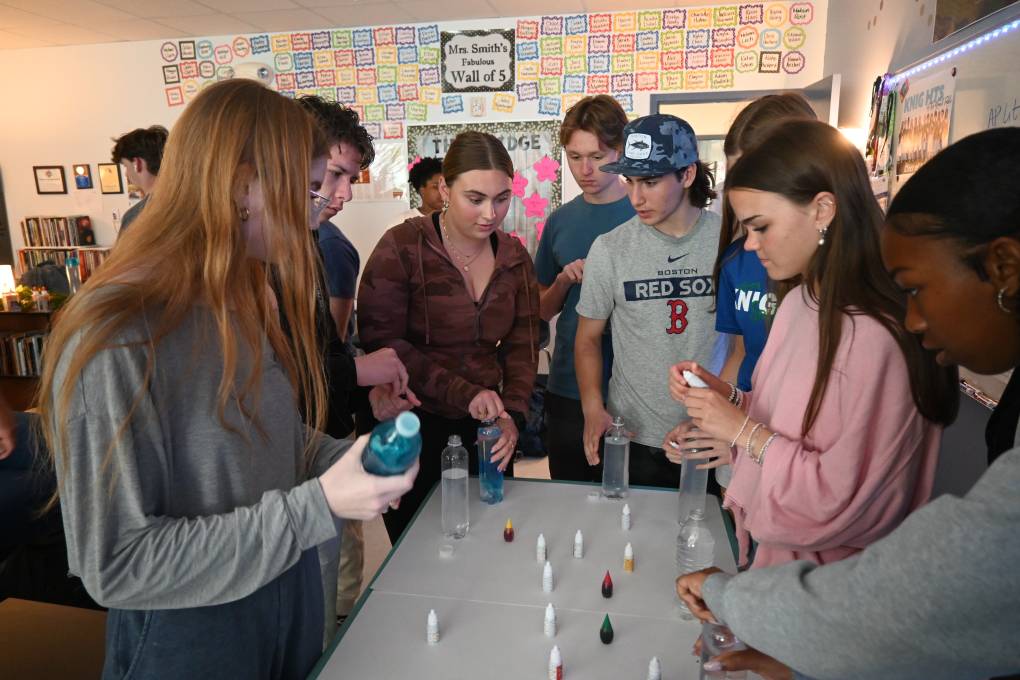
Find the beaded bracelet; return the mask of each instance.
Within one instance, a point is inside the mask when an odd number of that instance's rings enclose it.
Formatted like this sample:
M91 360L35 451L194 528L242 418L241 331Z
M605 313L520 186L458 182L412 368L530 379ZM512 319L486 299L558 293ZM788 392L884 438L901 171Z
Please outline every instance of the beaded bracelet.
M748 437L745 449L748 457L754 459L752 453L752 441L755 434L759 429L764 427L764 423L757 423L752 429Z
M736 443L740 436L743 432L749 420L749 413L745 418L742 424L740 429L737 434L731 442L730 445L731 448L735 447Z
M758 465L762 465L766 451L774 439L778 436L777 433L772 433L767 439L760 450L757 459L754 460Z
M738 395L739 391L737 387L732 383L727 383L731 389L730 394L727 400L732 404L738 404Z

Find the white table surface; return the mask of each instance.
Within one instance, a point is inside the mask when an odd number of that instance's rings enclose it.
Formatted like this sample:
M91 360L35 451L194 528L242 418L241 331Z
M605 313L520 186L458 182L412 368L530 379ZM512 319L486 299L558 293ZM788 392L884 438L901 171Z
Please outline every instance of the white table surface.
M470 479L470 531L466 537L455 541L441 536L441 497L437 487L392 552L338 643L326 653L320 677L325 680L356 678L506 678L545 677L549 652L556 643L563 654L567 677L644 679L650 657L659 656L665 679L697 679L699 667L690 652L701 625L679 618L674 587L677 501L677 491L632 489L628 499L633 524L628 532L621 528L622 501L589 497L598 486L530 480L506 480L505 501L492 507L478 501L477 478ZM736 569L718 504L710 495L705 512L716 539L716 566L733 573ZM552 594L542 592L542 564L535 560L535 544L539 532L545 536L555 584ZM437 610L441 631L441 644L430 647L425 640L425 622L429 608ZM543 635L544 610L549 601L557 609L558 633L553 641ZM612 644L602 645L598 633L604 614L610 614L616 636ZM623 572L623 552L627 541L634 547L635 572ZM605 570L610 569L615 589L611 599L602 598L601 585ZM584 536L584 558L572 558L574 533L580 528ZM508 516L513 522L516 537L511 544L503 541L503 528ZM440 547L448 542L456 546L453 557L440 557Z

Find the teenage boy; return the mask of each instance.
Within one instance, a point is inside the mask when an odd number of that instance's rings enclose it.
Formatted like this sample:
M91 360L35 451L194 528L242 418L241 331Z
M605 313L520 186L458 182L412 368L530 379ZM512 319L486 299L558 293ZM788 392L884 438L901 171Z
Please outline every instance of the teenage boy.
M635 213L619 175L602 172L600 165L617 161L623 148L623 131L627 123L626 113L616 100L604 94L583 99L568 110L560 130L560 142L566 153L569 168L582 193L552 213L547 220L535 260L536 273L540 286L540 314L545 322L559 314L544 404L546 440L551 478L558 480L601 481L601 465L588 465L583 443L584 419L574 365L574 345L578 319L576 308L585 274L585 260L594 240L632 218ZM602 391L607 390L612 362L611 340L607 333L601 336L602 370Z
M376 416L383 420L415 405L412 394L402 397L407 381L406 370L394 351L388 349L355 358L349 344L354 293L360 262L356 249L331 220L353 196L351 187L363 169L370 165L375 156L372 138L360 123L357 113L343 105L307 95L297 100L317 121L329 141L329 155L325 178L312 184L317 194L311 199L321 218L315 236L324 267L326 295L319 288L320 309L317 320L322 331L329 390L329 414L326 433L336 437L349 436L354 430L354 413L371 405ZM339 551L339 580L337 576L335 543L320 545L320 563L323 573L326 602L326 637L328 642L336 628L334 611L342 617L351 610L361 590L364 555L363 527L360 521L344 520ZM375 386L370 393L358 386Z
M168 136L168 129L159 125L154 125L147 128L139 128L125 134L115 140L115 145L111 154L112 162L123 166L128 182L139 187L143 195L142 200L125 211L121 219L119 235L131 224L144 207L152 190L156 184L164 149Z
M604 172L623 175L636 216L610 233L596 239L589 252L577 311L579 318L575 344L576 371L584 415L584 449L589 463L597 464L599 441L615 416L622 416L626 427L633 435L630 451L630 484L677 488L681 469L668 461L661 447L668 432L687 417L684 408L669 397L668 370L671 363L686 355L711 368L716 335L711 311L714 301L712 273L719 241L720 217L706 208L715 195L711 171L699 161L696 136L688 123L674 116L658 114L637 119L625 126L623 157L600 168ZM608 395L608 411L604 401L602 336L608 320L612 319L613 366Z

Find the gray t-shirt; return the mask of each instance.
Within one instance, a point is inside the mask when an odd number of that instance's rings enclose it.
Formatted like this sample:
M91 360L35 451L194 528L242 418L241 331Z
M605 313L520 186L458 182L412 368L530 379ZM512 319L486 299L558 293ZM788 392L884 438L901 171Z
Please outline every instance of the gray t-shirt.
M198 305L155 346L154 372L148 387L142 385L148 357L149 326L142 318L114 338L73 378L65 372L81 338L81 333L59 355L55 385L72 378L76 386L62 424L66 426L68 465L57 464L70 573L79 575L91 596L103 606L126 609L172 609L221 604L248 596L296 564L303 551L335 537L337 528L316 476L348 449L351 443L321 437L312 470L307 472L302 452L307 434L290 382L265 339L262 364L255 367L261 383L260 396L241 405L230 400L224 414L230 430L219 421L217 392L224 366L211 313ZM240 352L235 394L240 391L253 367L249 352Z
M627 429L635 433L634 442L660 448L667 433L687 417L684 407L670 397L668 389L668 368L680 360L693 360L710 367L717 335L712 310L715 298L711 276L718 247L720 216L705 209L688 235L678 238L668 236L635 217L594 241L587 258L577 314L592 319L612 319L614 361L607 402L610 414L624 417Z

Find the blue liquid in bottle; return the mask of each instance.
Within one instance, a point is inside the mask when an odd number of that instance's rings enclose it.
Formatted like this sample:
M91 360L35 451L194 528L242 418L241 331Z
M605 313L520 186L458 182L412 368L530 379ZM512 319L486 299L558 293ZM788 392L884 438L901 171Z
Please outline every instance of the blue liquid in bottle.
M498 464L491 462L492 450L502 433L500 428L495 424L495 419L483 420L477 432L477 448L479 459L479 475L480 497L482 501L488 504L499 504L503 499L504 473L498 469Z
M363 454L362 462L366 471L377 476L391 476L401 474L409 468L420 454L422 443L420 432L420 421L414 413L403 412L394 419L381 423L374 428Z

